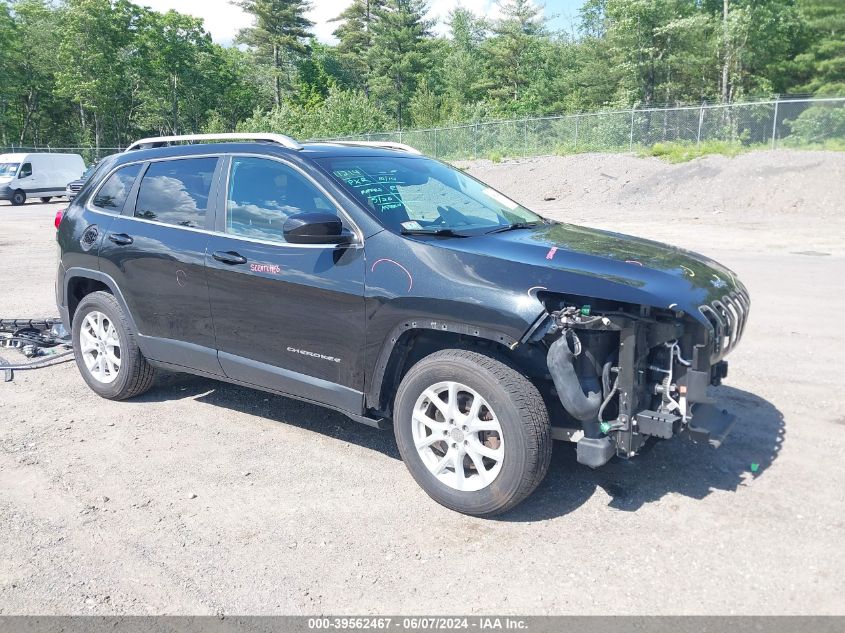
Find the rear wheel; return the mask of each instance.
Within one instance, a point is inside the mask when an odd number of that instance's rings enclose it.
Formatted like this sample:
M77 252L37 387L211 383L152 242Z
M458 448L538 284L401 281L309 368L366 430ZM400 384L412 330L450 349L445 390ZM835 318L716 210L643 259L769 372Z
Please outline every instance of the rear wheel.
M46 204L50 202L52 198L53 197L41 197L40 200L42 203Z
M11 201L12 205L16 206L20 206L25 204L27 198L25 192L21 190L16 190L12 195Z
M445 350L426 357L409 370L397 391L394 414L394 430L401 455L412 476L431 497L446 507L469 515L492 516L509 510L529 496L544 478L549 465L552 443L547 412L542 398L536 388L526 377L507 365L489 356L466 350Z
M123 311L113 295L101 291L89 294L79 304L73 318L73 343L76 361L83 378L92 390L105 399L122 400L137 396L147 391L152 385L154 378L154 368L148 364L138 347Z

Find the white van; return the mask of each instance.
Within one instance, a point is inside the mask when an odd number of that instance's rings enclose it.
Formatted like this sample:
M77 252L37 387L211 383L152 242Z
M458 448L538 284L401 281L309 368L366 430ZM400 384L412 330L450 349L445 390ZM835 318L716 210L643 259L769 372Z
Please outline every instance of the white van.
M46 203L53 197L66 195L66 185L72 181L79 179L85 170L84 158L77 154L43 153L19 154L0 154L0 200L9 200L14 205L23 205L28 198L39 198Z

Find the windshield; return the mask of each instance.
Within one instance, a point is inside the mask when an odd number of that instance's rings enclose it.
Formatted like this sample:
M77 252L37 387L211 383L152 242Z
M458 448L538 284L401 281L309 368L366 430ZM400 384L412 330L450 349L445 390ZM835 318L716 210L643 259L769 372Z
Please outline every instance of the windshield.
M371 211L385 227L398 232L439 232L472 233L524 224L541 223L543 219L495 190L454 168L435 160L418 157L392 157L344 157L324 159L319 161L343 186L356 199Z
M20 167L20 163L0 163L0 177L12 177L16 175L19 167Z

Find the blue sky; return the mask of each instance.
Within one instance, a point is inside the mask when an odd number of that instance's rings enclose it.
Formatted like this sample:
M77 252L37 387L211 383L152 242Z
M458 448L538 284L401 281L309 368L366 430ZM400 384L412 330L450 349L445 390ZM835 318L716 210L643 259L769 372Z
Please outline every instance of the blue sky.
M546 4L546 15L557 14L557 17L552 20L551 25L553 28L569 31L574 20L577 24L578 12L584 3L584 0L549 0Z
M229 44L239 29L250 25L250 19L242 10L234 6L227 0L135 0L139 3L160 11L172 9L203 18L215 41L222 44ZM312 0L312 10L309 17L315 24L314 31L320 40L330 42L332 38L331 34L336 26L327 21L340 13L352 0ZM454 7L461 5L483 15L494 17L496 13L495 2L491 0L429 0L432 18L441 19ZM549 25L555 29L569 30L571 24L584 0L546 0L546 15L556 15Z

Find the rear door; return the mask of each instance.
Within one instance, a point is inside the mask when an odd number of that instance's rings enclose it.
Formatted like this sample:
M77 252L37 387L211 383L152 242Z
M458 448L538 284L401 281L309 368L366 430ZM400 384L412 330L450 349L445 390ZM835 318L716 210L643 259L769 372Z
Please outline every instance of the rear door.
M57 236L62 257L61 264L63 271L59 276L61 283L57 284L57 303L62 306L69 306L70 297L65 296L66 289L64 283L67 273L73 273L73 269L84 276L86 271L98 271L100 267L99 250L113 222L123 211L129 200L137 179L141 172L143 165L139 163L122 166L114 170L106 169L108 173L93 195L88 198L81 210L75 205L68 209L68 213L73 215L75 219L71 222L63 222Z
M142 347L151 359L216 375L221 373L216 354L205 269L205 256L213 218L215 184L221 161L217 155L154 161L145 165L132 193L132 203L111 225L100 249L100 269L115 280L135 321Z
M362 410L364 327L364 254L360 235L327 192L299 168L275 158L252 156L232 156L220 195L225 195L215 233L208 245L207 265L209 290L220 363L229 378L297 396L353 412ZM310 211L336 212L356 235L356 243L347 246L290 244L284 240L283 224L290 215Z

